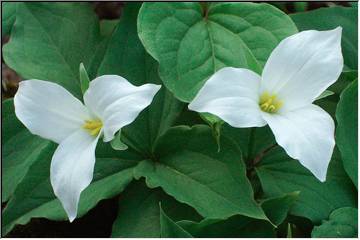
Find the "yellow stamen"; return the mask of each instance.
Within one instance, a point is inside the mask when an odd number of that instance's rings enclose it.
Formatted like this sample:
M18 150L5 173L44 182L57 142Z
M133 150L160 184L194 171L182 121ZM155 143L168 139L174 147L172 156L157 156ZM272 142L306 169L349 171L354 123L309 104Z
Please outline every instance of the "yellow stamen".
M101 120L96 119L94 120L86 120L83 126L83 128L87 130L90 134L90 135L97 136L100 131L103 125L101 121Z
M267 92L265 92L261 95L259 105L262 111L270 113L276 113L281 107L282 106L282 102L279 100L278 100L276 95L271 95Z

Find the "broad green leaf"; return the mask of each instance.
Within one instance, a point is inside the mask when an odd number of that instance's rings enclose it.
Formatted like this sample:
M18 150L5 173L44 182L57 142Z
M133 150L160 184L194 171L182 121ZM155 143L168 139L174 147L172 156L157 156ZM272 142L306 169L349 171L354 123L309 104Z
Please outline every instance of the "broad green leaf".
M193 236L199 238L256 238L271 237L275 237L274 227L267 221L255 219L239 215L237 215L225 220L209 219L205 219L200 222L196 222L187 220L183 220L176 223L184 229L184 230L188 232Z
M90 80L87 72L85 68L83 63L80 63L79 71L80 81L80 85L82 94L84 94L85 93L89 86Z
M160 237L161 233L160 220L160 213L159 204L161 201L162 208L167 212L168 216L177 221L187 219L199 220L200 216L193 209L186 205L178 202L173 198L167 195L160 189L151 189L147 188L143 181L137 181L129 185L120 198L119 205L118 216L113 225L112 230L112 237Z
M109 74L116 74L122 76L135 85L140 85L150 83L161 84L158 74L158 66L155 60L151 56L147 54L139 39L137 34L136 21L139 9L142 4L136 3L130 3L125 6L122 17L111 38L106 52L104 58L98 71L98 75ZM123 128L121 132L123 142L143 155L151 156L152 154L154 143L159 136L172 126L182 111L184 106L173 97L171 93L163 87L156 95L151 105L142 112L133 123L128 126Z
M14 111L14 104L12 99L2 101L2 176L2 202L8 201L18 185L26 174L30 166L41 157L42 153L47 151L53 144L50 142L37 136L31 134L17 118Z
M239 214L260 219L266 219L265 215L258 204L254 201L251 186L246 176L245 166L241 157L241 150L231 141L224 137L221 138L221 151L217 152L217 146L209 127L203 125L199 125L191 128L183 126L174 127L163 135L159 140L155 149L155 161L142 161L135 169L134 173L136 178L145 177L148 187L162 187L164 191L179 201L187 204L195 208L203 217L222 219L227 218L233 215Z
M348 7L332 7L330 8L322 8L315 10L302 13L291 14L290 16L297 26L300 31L313 29L320 30L328 30L333 29L339 26L343 27L342 34L342 47L345 65L345 68L357 70L358 66L357 61L358 48L357 50L358 42L357 9Z
M146 49L160 64L159 73L161 78L168 89L179 99L186 102L191 101L208 78L218 70L226 66L249 68L261 74L261 69L271 52L282 39L297 32L295 25L287 15L271 5L254 3L214 3L201 5L197 2L181 2L171 3L147 2L141 7L138 18L138 30L139 36Z
M262 207L264 211L267 216L271 221L273 223L278 226L279 225L285 220L290 209L293 205L298 199L299 195L300 192L292 192L294 193L283 194L285 195L264 200L261 204Z
M14 24L16 17L16 11L17 3L15 2L5 2L1 3L2 22L2 36L9 35Z
M290 211L292 215L305 217L311 220L315 223L320 223L322 219L326 219L333 210L340 207L351 206L356 206L356 194L353 186L343 169L337 149L335 151L328 170L326 182L322 183L318 180L296 160L289 158L286 153L279 147L270 151L260 162L256 170L261 182L265 196L270 197L275 197L285 193L300 191L299 199L294 204Z
M336 139L338 147L340 151L344 167L345 170L357 188L358 184L358 118L358 81L356 80L345 89L341 95L336 112L336 118L338 123L336 131Z
M3 234L7 234L16 224L26 224L32 218L37 218L42 217L53 220L67 220L67 216L60 203L53 193L49 177L51 159L55 148L53 145L52 149L47 149L41 153L38 160L29 169L27 174L17 188L14 195L8 203L3 212L2 225ZM132 179L133 168L138 162L138 157L128 152L115 152L107 145L100 143L97 149L96 156L97 156L93 181L89 187L87 187L81 195L78 212L79 218L96 205L100 200L113 197L122 191Z
M19 2L17 5L16 22L12 29L10 40L3 48L3 56L7 65L13 69L25 79L37 79L51 81L60 84L81 100L81 94L79 78L79 65L82 61L87 69L92 65L97 64L96 56L103 40L99 30L99 22L91 6L87 3L49 3ZM94 77L89 72L90 77Z
M193 237L180 226L175 222L168 216L166 214L161 207L161 203L160 205L160 229L161 234L159 235L163 238L190 238Z
M345 208L340 208L333 211L330 215L328 221L324 221L320 226L315 226L312 232L312 237L317 238L358 238L358 209L349 207L343 207Z

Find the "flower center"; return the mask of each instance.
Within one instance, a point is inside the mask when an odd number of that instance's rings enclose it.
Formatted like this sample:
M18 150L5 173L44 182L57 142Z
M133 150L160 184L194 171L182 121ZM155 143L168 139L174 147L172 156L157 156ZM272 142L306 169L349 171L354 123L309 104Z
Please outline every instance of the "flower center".
M90 135L97 136L100 131L103 125L101 121L101 120L96 119L94 120L86 120L83 126L83 128L87 130L90 134Z
M283 103L279 100L278 100L276 95L272 95L267 92L265 92L260 96L260 100L259 105L262 111L270 113L275 113L281 108L282 104Z

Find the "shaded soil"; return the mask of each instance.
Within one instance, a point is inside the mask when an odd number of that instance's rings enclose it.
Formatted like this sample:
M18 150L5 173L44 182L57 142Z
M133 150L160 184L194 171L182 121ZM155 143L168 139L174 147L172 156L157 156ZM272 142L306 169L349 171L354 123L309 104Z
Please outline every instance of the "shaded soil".
M46 237L50 238L55 237L110 237L112 225L117 216L118 202L118 197L114 197L116 198L100 201L98 205L81 218L75 219L73 223L66 221L52 221L42 218L33 219L26 225L18 225L5 237Z

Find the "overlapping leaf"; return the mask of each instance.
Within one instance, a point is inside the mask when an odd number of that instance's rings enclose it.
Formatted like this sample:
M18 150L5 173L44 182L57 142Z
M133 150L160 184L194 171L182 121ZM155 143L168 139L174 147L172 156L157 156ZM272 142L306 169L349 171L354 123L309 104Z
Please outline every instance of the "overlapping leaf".
M175 127L169 131L159 139L156 149L156 157L155 161L143 161L135 168L135 177L145 177L147 184L151 187L156 187L161 186L165 191L179 201L186 203L195 208L204 217L219 219L223 219L238 214L260 219L266 219L265 215L258 204L253 200L253 192L250 184L246 177L245 166L241 158L241 150L234 144L230 140L223 138L221 144L222 148L218 153L216 143L212 136L210 128L200 125L192 128L181 126Z
M53 193L49 177L49 173L51 158L55 148L54 144L52 148L48 148L40 155L38 160L30 167L28 172L21 183L17 187L13 197L11 198L3 212L3 219L2 223L3 229L3 234L7 233L17 224L26 224L31 218L38 217L43 217L54 220L66 220L67 216L60 203ZM110 198L123 190L132 179L132 167L138 163L138 156L128 152L118 152L112 151L110 147L100 144L97 149L96 154L97 158L95 167L94 178L91 184L81 195L78 212L78 216L82 216L102 199Z
M320 221L327 218L331 212L337 208L348 206L352 207L356 206L356 193L350 180L343 169L339 154L337 150L335 151L328 170L326 182L322 183L319 181L297 161L288 157L282 149L278 148L269 152L261 161L256 170L261 182L265 196L277 196L289 192L300 191L299 198L289 212L294 215L305 217L311 220L315 223L320 223Z
M160 207L160 217L161 237L166 238L175 238L173 237L180 238L191 238L192 236L180 226L175 222L168 216L166 214L161 207L161 204Z
M17 3L15 2L3 2L1 8L2 6L2 36L8 35L9 34L14 23L16 18L16 11Z
M30 133L15 116L13 100L7 100L2 103L2 138L3 136L2 149L2 202L7 201L11 196L15 190L16 187L21 181L28 171L29 167L42 156L42 152L46 152L46 148L51 148L52 143L51 142L36 136Z
M79 66L82 61L87 69L97 68L98 59L96 58L103 46L102 44L103 40L100 34L98 20L94 12L88 3L17 3L16 21L12 29L9 43L3 46L3 56L7 65L13 69L25 79L33 79L33 78L55 82L63 86L77 97L81 99L81 94L79 80ZM93 77L92 70L88 74Z
M324 237L331 238L354 238L358 237L358 209L349 207L343 207L345 208L340 208L333 211L330 215L328 221L324 221L321 225L314 228L312 232L312 237L317 238L326 238Z
M218 219L205 219L199 222L185 220L180 221L176 224L195 237L268 237L275 236L275 232L274 227L267 221L250 218L243 216L237 215L224 220ZM264 200L261 204L262 207L269 218L274 224L279 225L284 221L291 207L298 198L298 191L293 193L287 194L269 199Z
M271 52L282 39L298 31L288 16L271 5L250 3L220 3L202 4L195 2L178 2L176 3L144 3L140 11L138 19L138 30L140 38L148 52L160 62L160 76L164 83L176 97L183 101L188 102L192 99L207 79L216 71L225 66L242 67L251 69L257 72L261 72L261 68Z
M343 27L342 34L342 48L344 59L345 65L345 69L351 69L356 70L357 68L358 41L357 10L356 8L342 7L337 6L337 7L326 8L322 8L315 10L307 12L292 14L290 15L292 19L295 23L300 31L313 29L320 30L328 30L333 29L339 26Z
M356 80L347 87L341 95L336 112L336 116L338 124L336 132L336 138L337 142L341 155L345 170L357 188L358 184L358 133L358 80Z
M161 203L162 207L169 217L176 221L187 219L199 220L200 216L190 207L184 204L179 203L173 198L167 195L160 189L149 189L142 181L138 181L131 184L121 196L119 204L118 216L113 225L112 232L113 237L161 237L161 226L160 222L161 214L159 204Z
M116 74L122 76L135 85L141 85L147 83L161 84L158 74L158 66L155 60L147 54L140 41L137 34L136 22L138 11L141 5L137 3L133 3L126 6L123 15L110 40L103 60L98 71L98 75L109 74ZM184 106L177 100L171 94L164 86L155 97L151 105L141 113L134 123L129 126L124 128L121 133L125 143L134 149L143 154L151 155L154 142L158 136L162 134L168 128L173 125L179 115L182 111Z
M256 219L251 218L239 215L235 215L226 220L212 219L206 219L200 222L188 221L187 220L179 221L178 224L186 231L195 237L201 238L205 237L210 238L238 238L275 237L274 227L267 221Z

